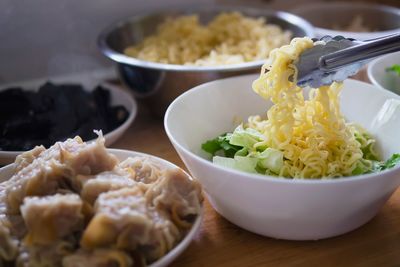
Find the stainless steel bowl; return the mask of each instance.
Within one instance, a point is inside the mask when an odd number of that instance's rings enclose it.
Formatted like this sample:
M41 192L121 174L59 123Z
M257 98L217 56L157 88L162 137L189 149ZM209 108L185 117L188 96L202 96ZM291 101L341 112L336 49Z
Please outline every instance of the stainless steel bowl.
M237 7L216 6L212 7L185 8L168 11L162 11L149 14L135 16L121 21L105 29L98 38L98 46L105 56L116 62L121 81L133 91L134 95L146 102L156 116L162 116L170 102L183 92L195 86L212 80L254 72L258 72L264 60L238 64L207 67L166 64L144 61L124 55L123 50L127 47L136 44L141 41L147 36L153 34L157 27L161 23L168 17L174 17L187 14L198 14L201 22L206 23L220 13L226 11L238 11L245 15L255 17L265 17L268 23L273 23L293 32L294 37L308 36L313 37L314 33L313 28L307 21L289 13L261 9Z
M362 40L371 39L386 35L392 34L400 31L400 10L399 8L368 3L354 3L351 1L346 2L336 1L331 2L315 3L311 5L306 5L290 10L295 14L307 20L314 26L317 37L321 37L327 35L340 35ZM333 30L334 26L339 27L344 27L350 24L357 16L362 17L362 24L373 30L370 32L354 32L342 30Z

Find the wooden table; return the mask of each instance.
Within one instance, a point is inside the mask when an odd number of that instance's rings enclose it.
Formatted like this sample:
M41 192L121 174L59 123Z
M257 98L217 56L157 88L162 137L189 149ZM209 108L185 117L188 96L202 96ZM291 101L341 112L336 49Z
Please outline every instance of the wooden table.
M206 199L205 204L205 216L201 229L187 250L171 265L174 266L308 266L400 266L400 191L397 191L376 217L367 224L352 232L339 237L323 240L302 242L277 240L257 235L242 229L229 222L221 216L212 208ZM171 161L181 167L185 168L165 133L162 120L153 118L144 106L140 106L138 115L131 127L113 147L117 148L134 150L155 155Z

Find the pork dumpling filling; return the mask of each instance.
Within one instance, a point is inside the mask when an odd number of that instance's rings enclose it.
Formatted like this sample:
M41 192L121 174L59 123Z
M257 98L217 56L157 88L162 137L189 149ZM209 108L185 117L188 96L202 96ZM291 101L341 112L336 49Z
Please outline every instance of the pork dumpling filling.
M18 253L18 241L12 237L10 231L0 217L0 267L2 261L9 261L13 260L17 257Z
M5 203L6 195L5 191L8 184L7 182L0 183L0 267L3 261L9 261L13 260L17 257L18 253L18 240L12 235L11 230L12 225L6 213L6 207Z
M64 267L118 267L122 267L141 266L138 264L134 263L133 259L126 253L120 250L112 249L100 249L91 251L80 250L75 253L64 258L62 263Z
M155 182L160 178L161 174L161 167L155 162L151 159L147 157L131 157L119 163L119 167L123 168L126 171L131 175L132 179L138 182L145 184L151 184Z
M22 216L25 222L28 232L25 238L25 243L28 245L49 245L66 237L73 234L78 231L83 229L83 221L84 217L82 213L82 201L78 195L74 194L63 195L57 194L52 196L40 197L29 197L25 198L21 210Z
M16 261L16 267L55 267L62 266L62 262L63 258L67 256L72 254L76 248L76 243L72 240L62 240L54 242L50 245L45 245L25 246L23 243L20 248L19 256Z
M127 188L132 187L137 183L130 178L128 173L118 168L116 168L112 171L103 172L93 176L78 176L80 181L82 185L81 195L82 199L89 203L89 204L93 205L97 198L101 193L116 190L123 188Z
M95 215L84 232L81 242L82 248L91 249L102 247L109 247L113 246L119 249L130 250L143 249L146 260L150 262L162 256L174 246L179 241L180 235L179 229L170 221L167 215L153 209L146 201L141 190L138 187L122 189L101 194L96 202L95 209Z
M193 224L193 219L198 215L201 209L201 203L202 199L201 194L201 188L197 181L192 179L180 169L170 169L163 172L159 182L152 185L147 191L145 195L147 201L158 210L163 210L168 212L173 222L180 227L189 227Z

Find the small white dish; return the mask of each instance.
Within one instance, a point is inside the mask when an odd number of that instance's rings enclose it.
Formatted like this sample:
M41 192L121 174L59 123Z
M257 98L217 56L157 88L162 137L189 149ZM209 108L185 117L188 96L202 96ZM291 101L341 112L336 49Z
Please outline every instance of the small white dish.
M164 256L155 262L148 266L150 267L166 267L171 263L187 248L198 232L200 228L203 217L203 210L195 221L189 232L186 235L175 247ZM132 151L116 149L108 149L108 151L116 156L121 161L129 157L142 156L150 157L157 162L163 167L168 168L180 168L172 163L158 157L143 153ZM1 168L0 169L0 183L5 181L9 179L13 174L13 163L6 166Z
M99 75L94 72L90 75L86 74L78 74L54 77L43 79L39 79L17 83L18 82L11 83L4 85L0 85L0 91L1 91L13 86L18 86L24 88L24 90L38 90L41 85L50 80L51 82L58 83L73 83L82 85L85 90L92 91L96 85L101 85L111 93L111 105L122 105L129 111L129 115L125 122L112 131L104 135L106 141L106 145L108 146L115 142L128 128L136 116L137 112L137 104L134 98L120 86L104 82L98 79ZM16 156L24 151L0 151L0 166L14 162ZM86 141L94 141L92 140L83 140Z
M305 180L297 179L287 179L243 172L218 166L212 163L209 156L201 150L201 144L223 133L233 131L238 117L245 121L250 115L265 114L272 103L264 100L251 90L251 84L259 75L248 75L215 81L198 86L179 96L169 107L166 113L164 123L167 135L192 175L200 181L213 207L224 217L238 226L261 235L282 239L297 240L314 240L336 236L354 230L372 219L400 184L400 166L382 172L338 179ZM341 108L348 121L359 123L374 135L379 145L378 149L384 159L400 151L400 108L392 110L394 115L379 124L373 124L374 118L386 101L393 99L399 101L400 97L388 91L380 90L369 84L354 80L345 80L341 98Z
M395 52L397 53L392 53L378 58L374 60L368 64L367 73L369 79L373 84L382 89L388 90L400 95L400 76L396 73L392 72L388 72L386 69L396 64L400 66L400 52Z

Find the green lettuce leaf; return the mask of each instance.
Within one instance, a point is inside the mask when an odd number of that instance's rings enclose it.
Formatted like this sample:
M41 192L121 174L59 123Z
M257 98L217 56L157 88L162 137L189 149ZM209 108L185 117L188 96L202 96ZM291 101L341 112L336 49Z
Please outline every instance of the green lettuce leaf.
M364 159L363 157L357 164L356 168L352 171L352 175L359 175L371 172L374 167L374 162L378 162L379 161L375 161ZM372 168L371 170L371 166L372 164Z
M233 158L236 152L243 149L243 147L230 144L230 142L229 142L231 134L226 133L214 138L216 139L209 140L202 144L202 146L201 146L203 150L209 153L213 156L215 156L217 152L222 151L226 157Z
M234 131L233 133L227 133L219 136L202 144L202 149L213 156L213 163L226 167L253 173L257 172L263 174L279 174L284 160L282 152L276 149L269 148L265 145L258 145L256 149L254 144L262 142L265 140L265 136L256 130L249 128L244 129L243 125L239 125ZM222 157L222 150L225 157Z
M283 166L283 153L280 151L276 149L271 148L267 148L266 150L258 154L256 157L258 159L258 163L261 168L267 169L271 171L276 174L279 174L281 169Z
M265 140L265 136L256 130L251 128L247 128L245 129L244 130L243 125L239 125L234 131L230 137L230 144L247 148L248 150L252 150L254 145L255 144L264 140Z
M257 162L258 160L254 158L239 156L235 156L234 158L230 158L218 156L214 156L213 159L213 163L221 166L246 172L253 173L257 173L256 168Z
M354 134L355 136L356 141L360 143L362 152L363 152L363 159L365 159L373 161L377 161L379 160L373 148L374 144L375 143L369 143L368 141L373 138L369 135L370 134L357 132Z

